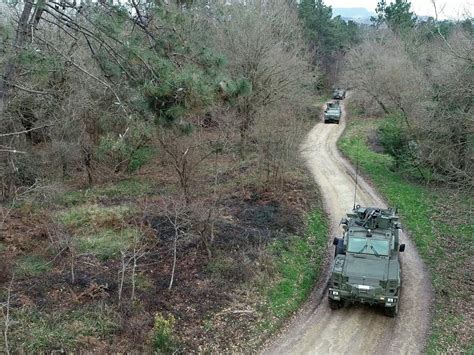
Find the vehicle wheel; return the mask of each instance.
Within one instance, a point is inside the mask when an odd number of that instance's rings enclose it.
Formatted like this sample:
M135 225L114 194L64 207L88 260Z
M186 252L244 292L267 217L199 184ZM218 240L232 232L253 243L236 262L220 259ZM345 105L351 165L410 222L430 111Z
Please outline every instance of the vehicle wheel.
M385 315L392 318L397 316L399 307L399 303L398 301L395 307L385 307Z
M342 301L337 301L330 298L328 298L329 303L329 307L333 310L336 310L342 308L343 304Z
M339 239L337 244L335 248L335 258L338 255L343 255L345 254L344 249L344 241L343 239Z

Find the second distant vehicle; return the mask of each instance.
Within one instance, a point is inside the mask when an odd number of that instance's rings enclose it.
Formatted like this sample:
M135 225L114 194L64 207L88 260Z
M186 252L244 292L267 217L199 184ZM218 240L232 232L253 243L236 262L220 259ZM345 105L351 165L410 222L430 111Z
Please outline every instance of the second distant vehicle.
M341 118L342 112L340 107L339 102L335 101L336 102L328 102L324 111L324 123L335 123L339 124Z
M333 99L340 100L344 99L346 95L346 91L344 89L336 88L333 92Z

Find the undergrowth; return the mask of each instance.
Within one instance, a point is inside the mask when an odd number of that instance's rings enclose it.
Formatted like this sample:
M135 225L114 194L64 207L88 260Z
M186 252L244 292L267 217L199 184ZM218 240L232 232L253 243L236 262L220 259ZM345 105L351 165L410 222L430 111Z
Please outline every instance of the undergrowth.
M11 323L9 331L9 338L10 348L20 353L67 353L77 351L83 346L93 343L98 344L105 337L112 335L120 329L119 315L110 307L97 304L93 306L85 306L71 310L61 310L50 312L43 312L39 310L25 307L11 310ZM3 338L1 336L0 345L4 350ZM5 326L2 321L0 327Z
M79 251L83 253L90 253L94 255L98 258L103 261L120 256L120 252L129 249L133 243L134 237L136 237L139 232L138 230L131 228L125 228L117 231L108 229L92 234L80 237L78 241Z
M81 205L62 212L58 214L57 218L60 223L68 227L83 229L94 228L103 225L108 225L122 222L125 217L130 214L131 210L130 206L125 206L121 205L109 207L96 205Z
M116 183L103 186L71 191L62 194L57 197L56 202L65 206L73 206L86 203L90 203L93 201L99 201L105 199L115 199L136 198L152 192L152 184L146 181L135 179L128 179Z
M26 255L19 258L16 265L15 270L15 274L20 277L29 277L39 275L49 271L52 269L52 265L44 258L40 256L36 255Z

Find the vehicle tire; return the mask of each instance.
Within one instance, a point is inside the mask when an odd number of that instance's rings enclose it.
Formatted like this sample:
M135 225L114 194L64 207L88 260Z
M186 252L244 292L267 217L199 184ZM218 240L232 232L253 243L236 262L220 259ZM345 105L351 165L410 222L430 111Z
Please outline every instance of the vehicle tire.
M329 307L333 310L336 310L342 308L343 304L342 301L337 301L330 298L328 298L329 303Z
M397 316L399 307L399 303L398 301L395 307L385 307L385 315L392 318Z
M344 241L343 239L339 239L337 244L335 248L335 258L338 255L343 255L345 254L344 247Z

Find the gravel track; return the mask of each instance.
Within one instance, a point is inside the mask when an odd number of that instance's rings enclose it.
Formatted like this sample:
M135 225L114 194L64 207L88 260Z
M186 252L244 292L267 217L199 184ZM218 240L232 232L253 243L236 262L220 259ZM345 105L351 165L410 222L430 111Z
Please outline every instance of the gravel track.
M328 257L327 265L309 300L280 333L264 349L263 354L412 354L423 353L429 328L432 291L429 275L411 240L403 233L401 239L406 245L406 251L401 255L402 275L402 292L399 315L395 318L386 317L381 309L355 304L336 311L331 310L327 303L327 286L332 258ZM334 236L341 236L342 230L338 225L340 220L352 207L354 202L355 170L339 153L336 144L345 127L346 112L343 107L343 119L339 125L319 123L311 130L302 146L302 153L311 172L322 192L326 209L331 221L331 236L328 241L328 255L333 253L331 242ZM364 206L375 206L386 207L385 203L377 193L360 175L358 178L357 203Z

